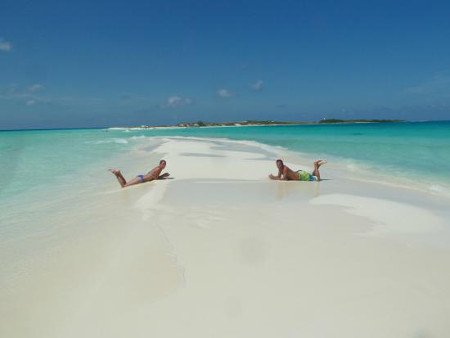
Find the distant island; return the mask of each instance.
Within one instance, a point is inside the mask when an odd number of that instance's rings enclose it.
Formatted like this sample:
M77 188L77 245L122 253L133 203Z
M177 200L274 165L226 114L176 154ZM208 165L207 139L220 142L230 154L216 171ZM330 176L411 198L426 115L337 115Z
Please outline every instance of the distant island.
M327 124L348 123L392 123L405 122L405 120L387 119L355 119L351 120L337 119L323 119L319 121L316 123L323 124Z
M323 119L314 122L294 121L286 121L264 120L249 120L233 122L208 122L204 121L188 122L182 122L175 125L145 125L130 127L128 128L140 128L144 129L149 128L169 128L178 127L182 128L201 127L211 127L234 126L259 126L282 125L306 125L329 124L338 124L361 123L392 123L405 122L404 120L388 119Z

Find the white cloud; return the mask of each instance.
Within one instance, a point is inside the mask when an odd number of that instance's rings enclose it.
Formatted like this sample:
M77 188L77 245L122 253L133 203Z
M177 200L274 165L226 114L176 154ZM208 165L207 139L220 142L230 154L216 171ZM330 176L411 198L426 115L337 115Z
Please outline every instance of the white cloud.
M447 97L450 95L450 72L446 71L436 73L429 79L419 84L405 89L405 92L409 94L420 95Z
M10 52L12 49L12 44L9 42L1 38L0 39L0 51L6 52Z
M44 90L46 88L41 84L34 84L29 87L28 86L28 91L34 93Z
M31 106L40 103L45 103L50 101L50 99L42 96L41 91L45 89L44 85L39 84L35 84L27 86L21 86L16 84L12 84L5 87L0 87L0 99L13 101L20 102L27 106Z
M229 90L222 88L217 91L217 95L223 98L228 98L233 96L233 92L232 94Z
M104 98L88 97L55 96L44 95L45 86L38 84L23 86L12 84L5 87L0 87L0 101L5 100L20 103L29 107L44 104L53 104L61 106L99 106L106 103Z
M259 80L257 81L251 85L251 88L256 91L261 91L264 87L264 82L261 80Z
M185 106L192 104L192 99L187 97L183 97L175 95L176 96L171 96L168 98L163 106L164 107L171 108L175 108Z

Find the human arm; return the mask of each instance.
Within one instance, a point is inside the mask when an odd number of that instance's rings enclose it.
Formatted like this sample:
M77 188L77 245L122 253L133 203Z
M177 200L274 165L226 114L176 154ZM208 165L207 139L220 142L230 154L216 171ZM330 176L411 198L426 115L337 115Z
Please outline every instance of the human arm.
M167 173L165 173L159 176L158 177L157 179L159 180L169 178L167 177L171 174Z
M287 175L286 177L287 172L287 168L285 166L283 169L279 169L278 175L277 176L270 174L269 177L270 179L275 180L287 180Z

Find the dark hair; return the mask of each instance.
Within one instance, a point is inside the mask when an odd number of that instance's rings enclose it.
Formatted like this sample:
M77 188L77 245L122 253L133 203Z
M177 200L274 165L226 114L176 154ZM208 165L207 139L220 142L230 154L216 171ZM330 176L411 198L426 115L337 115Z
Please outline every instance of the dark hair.
M159 163L161 166L162 163L166 164L166 161L165 160L161 160Z
M281 162L282 165L283 163L284 162L280 159L277 159L276 162L277 163Z

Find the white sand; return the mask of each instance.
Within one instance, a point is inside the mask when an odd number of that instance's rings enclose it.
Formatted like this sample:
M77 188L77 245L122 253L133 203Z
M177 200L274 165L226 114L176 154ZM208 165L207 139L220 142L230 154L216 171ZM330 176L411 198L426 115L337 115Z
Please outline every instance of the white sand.
M313 159L303 159L277 148L261 147L254 143L165 137L154 152L145 156L145 146L117 164L130 172L164 157L168 163L167 169L175 179L149 183L121 190L113 177L107 176L99 184L105 192L89 195L74 203L63 213L47 220L60 225L54 233L41 235L47 239L19 264L12 265L8 271L24 269L2 281L0 317L0 337L246 337L419 338L450 337L450 227L446 201L426 193L352 180L329 163L322 168L322 176L331 180L320 182L273 182L266 176L276 171L274 160L280 156L293 168L306 168Z

